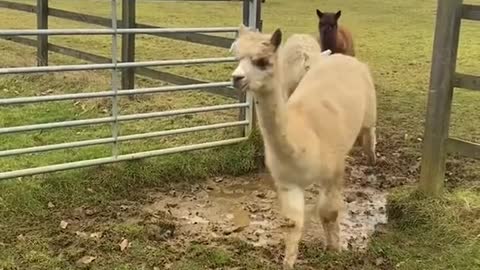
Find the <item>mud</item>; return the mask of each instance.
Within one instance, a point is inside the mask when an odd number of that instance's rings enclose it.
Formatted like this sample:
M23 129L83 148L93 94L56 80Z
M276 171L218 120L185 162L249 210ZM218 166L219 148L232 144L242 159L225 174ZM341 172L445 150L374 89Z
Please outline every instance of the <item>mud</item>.
M281 244L286 223L279 214L276 194L273 187L271 178L265 174L253 176L234 178L218 178L212 179L205 184L193 186L190 191L178 191L172 190L167 193L156 193L151 195L153 203L143 207L142 212L155 218L161 215L163 221L167 215L172 224L166 226L158 226L154 234L162 234L163 240L184 244L190 242L214 242L218 239L225 238L234 238L242 240L255 246L266 247L273 247ZM342 245L343 249L362 249L367 245L369 236L373 233L376 224L387 222L385 210L386 195L384 191L349 181L345 193L345 209L341 215L341 225ZM311 211L315 202L315 188L310 188L306 195L308 217L303 241L323 244L323 230L320 222Z

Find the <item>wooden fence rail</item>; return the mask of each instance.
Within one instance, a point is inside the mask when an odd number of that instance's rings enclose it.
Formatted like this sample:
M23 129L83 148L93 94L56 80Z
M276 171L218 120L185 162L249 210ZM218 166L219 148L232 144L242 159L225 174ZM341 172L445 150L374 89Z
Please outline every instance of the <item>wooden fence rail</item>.
M78 13L49 7L48 0L37 0L37 6L26 4L0 0L0 8L3 8L37 14L37 29L48 29L48 16L107 27L111 27L111 19L98 16ZM96 63L102 63L111 62L112 59L90 53L49 43L47 35L39 35L37 40L20 37L0 37L1 38L29 46L33 46L37 48L37 64L41 66L48 65L48 52L50 51L83 60ZM202 83L203 81L156 70L149 68L129 68L122 71L122 89L134 89L134 84L135 74L153 79L175 84L182 84ZM193 43L222 48L229 48L234 39L224 37L195 33L155 33L150 35ZM124 28L163 28L158 26L137 23L135 14L136 4L136 0L122 0L122 19L117 22ZM131 62L135 61L135 34L122 34L122 49L121 62ZM231 98L239 98L239 92L235 90L226 89L204 89L206 91Z

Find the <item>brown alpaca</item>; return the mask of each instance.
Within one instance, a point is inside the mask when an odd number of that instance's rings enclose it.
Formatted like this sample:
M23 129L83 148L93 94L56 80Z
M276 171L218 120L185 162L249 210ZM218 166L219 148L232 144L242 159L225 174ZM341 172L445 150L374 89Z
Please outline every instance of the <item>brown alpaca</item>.
M319 19L319 23L318 25L320 37L320 43L322 51L331 50L333 54L337 53L355 56L354 44L352 35L350 31L344 27L339 25L338 21L341 15L341 11L334 13L324 13L317 9L316 11Z
M275 184L282 214L294 223L285 237L285 246L284 269L293 269L298 255L298 246L303 233L306 212L305 205L305 189L314 183L320 187L315 214L319 216L325 232L327 249L340 250L340 222L343 205L343 190L345 159L351 149L356 138L360 135L371 164L375 163L376 94L373 81L368 67L353 57L341 54L322 56L320 52L312 56L309 66L292 95L287 100L284 95L286 86L281 78L283 72L279 66L279 49L283 33L278 29L272 34L266 34L250 30L241 24L238 37L235 42L234 52L239 64L232 74L233 85L238 89L252 93L256 104L258 121L265 148L265 162L271 174Z

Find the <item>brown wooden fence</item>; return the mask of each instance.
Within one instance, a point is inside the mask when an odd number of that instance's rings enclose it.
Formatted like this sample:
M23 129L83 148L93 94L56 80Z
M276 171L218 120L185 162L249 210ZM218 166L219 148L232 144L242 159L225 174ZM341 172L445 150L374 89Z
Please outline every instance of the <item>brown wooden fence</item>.
M449 137L449 126L452 100L454 88L462 88L476 91L480 91L480 76L467 75L456 72L456 64L461 22L462 20L473 20L480 21L480 6L463 4L463 0L438 0L438 4L432 62L430 83L427 108L427 115L424 138L422 163L421 167L420 190L432 194L438 194L443 189L445 176L445 165L447 153L455 153L474 158L480 159L480 144L465 141Z

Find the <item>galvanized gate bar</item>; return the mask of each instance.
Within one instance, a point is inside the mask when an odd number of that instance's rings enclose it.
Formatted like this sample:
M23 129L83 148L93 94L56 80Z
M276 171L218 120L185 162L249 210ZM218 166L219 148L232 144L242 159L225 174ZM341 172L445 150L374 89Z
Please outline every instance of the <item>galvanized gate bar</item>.
M146 133L121 136L117 136L117 141L120 142L144 139L174 135L202 131L210 130L233 127L244 126L249 124L248 121L237 121L235 122L231 122L208 125L177 129ZM5 157L24 154L30 154L50 151L66 149L83 147L106 144L115 142L114 138L108 137L110 138L105 138L88 140L48 145L39 146L17 149L0 151L0 157Z
M9 149L0 151L0 157L7 157L98 145L113 144L112 155L108 157L23 169L0 173L0 180L5 179L104 164L203 149L239 143L246 140L252 128L253 116L253 101L251 96L244 100L237 103L181 109L159 112L154 112L124 115L119 115L118 98L122 96L137 94L147 94L208 88L231 87L231 82L223 82L201 83L177 86L167 86L147 88L120 90L118 74L121 68L129 68L155 66L170 66L236 62L235 57L228 57L132 62L120 62L117 55L118 43L118 34L163 34L186 33L238 33L238 27L173 28L118 28L118 21L116 7L117 0L111 0L111 28L105 29L44 29L0 30L0 37L22 36L63 35L111 35L112 41L111 47L112 63L31 67L22 67L0 68L0 75L73 71L96 70L111 70L111 91L54 95L34 97L17 97L0 99L0 106L7 105L29 104L52 101L73 100L95 98L112 98L111 116L98 118L7 127L0 128L0 135L58 128L63 128L102 124L112 124L112 133L111 137L28 147L19 149ZM219 123L184 128L127 135L120 135L119 128L119 122L216 111L248 108L245 118L235 122ZM122 155L117 147L120 142L152 138L194 132L227 128L231 127L245 127L245 133L239 138L232 138L223 140ZM246 16L248 24L258 26L260 6L260 0L244 0L244 5L247 9Z
M91 64L69 65L46 66L42 67L24 67L4 68L0 68L0 75L13 74L38 73L54 72L95 70L112 69L116 66L111 63L106 63L104 64ZM162 66L174 66L181 65L202 64L219 63L234 62L237 60L233 57L221 57L219 58L203 58L195 59L173 60L148 61L138 62L132 62L118 63L116 67L118 68L135 67Z
M53 95L33 97L6 98L0 99L0 106L7 105L29 104L46 102L51 101L56 101L71 100L84 99L99 98L112 97L113 95L112 91L101 91L103 92L81 93L71 94ZM201 89L210 88L229 87L233 86L231 82L216 82L214 83L205 83L181 85L166 86L158 87L142 88L127 90L119 90L116 96L124 96L146 94L151 94L160 93L181 91Z
M40 29L10 30L0 29L0 36L26 36L49 35L111 35L116 33L119 34L146 34L169 33L230 33L238 31L238 27L213 27L209 28L118 28L116 32L112 29Z
M240 143L248 139L245 136L240 138L228 139L219 141L196 144L169 148L144 152L140 152L131 154L120 155L115 158L111 157L88 160L59 164L15 171L0 173L0 180L19 177L35 175L36 174L54 172L62 171L72 169L76 169L90 166L107 164L119 162L146 158L169 154L180 153L190 151L210 148Z
M112 97L114 94L110 91L103 91L101 92L82 93L68 94L52 95L42 96L26 97L10 98L0 99L0 105L7 105L28 104L45 102L56 101L72 100L85 99L97 98ZM120 90L117 92L117 96L125 96L135 94L149 94L167 92L182 91L199 89L212 88L216 88L231 87L233 83L229 82L217 82L213 83L208 83L184 85L166 86L160 87L146 88L142 88L127 90Z
M136 114L118 116L117 121L126 121L147 119L188 114L232 109L249 107L249 103L235 103L233 104L218 105L212 106L195 108L191 108L167 111ZM115 119L112 117L105 117L101 118L96 118L92 119L78 120L59 122L39 124L12 127L0 128L0 134L5 134L40 130L64 127L74 127L78 126L102 124L112 123Z

